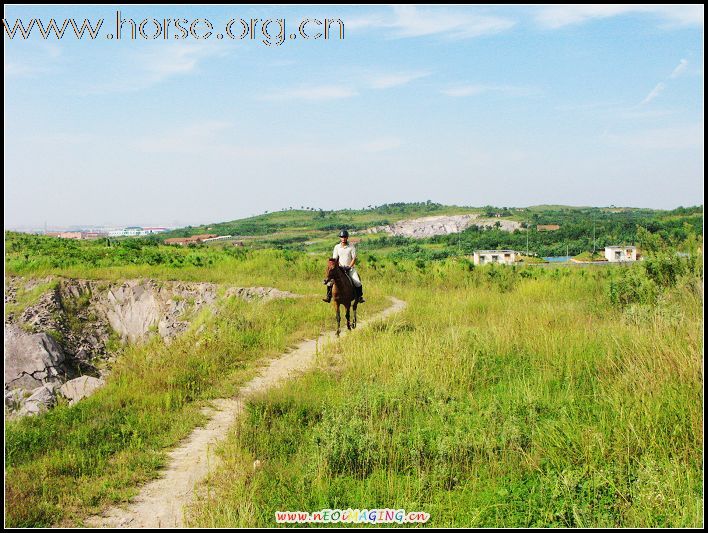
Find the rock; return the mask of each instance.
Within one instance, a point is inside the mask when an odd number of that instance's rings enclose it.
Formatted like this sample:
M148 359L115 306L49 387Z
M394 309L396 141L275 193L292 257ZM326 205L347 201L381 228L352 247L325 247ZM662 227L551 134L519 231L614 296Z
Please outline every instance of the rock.
M46 383L58 382L65 371L63 364L65 360L65 355L60 347L51 336L45 333L28 334L18 326L11 324L5 324L5 367L4 371L5 389L14 389L18 388L33 389Z
M229 287L224 296L229 297L235 296L248 301L256 299L262 299L267 300L279 298L296 298L301 296L287 291L283 291L270 287Z
M399 221L393 224L370 228L360 233L375 233L384 232L396 236L416 238L425 238L440 235L459 233L473 225L480 227L493 227L499 222L501 230L512 232L521 228L521 224L515 221L498 219L482 219L476 214L466 214L464 215L434 216Z
M19 388L5 391L5 405L8 409L13 410L20 408L24 400L27 395L27 390Z
M88 397L105 384L104 380L102 379L89 376L81 376L81 377L73 379L67 382L59 388L59 393L69 400L70 405L71 405L84 398Z
M26 399L17 414L19 416L35 415L48 410L56 404L56 387L52 384L46 384L34 390L29 398Z

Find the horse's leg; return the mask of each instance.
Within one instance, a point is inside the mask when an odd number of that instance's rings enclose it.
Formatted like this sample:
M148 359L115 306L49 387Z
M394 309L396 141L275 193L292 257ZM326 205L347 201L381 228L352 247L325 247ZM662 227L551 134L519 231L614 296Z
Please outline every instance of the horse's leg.
M355 329L357 324L357 309L358 303L356 300L353 305L353 318L352 329Z
M345 315L347 322L347 326L348 330L351 330L350 315L350 304L345 304L345 307L346 311Z
M340 334L340 322L341 318L340 313L340 305L338 302L336 305L336 312L337 326L336 335L339 336Z

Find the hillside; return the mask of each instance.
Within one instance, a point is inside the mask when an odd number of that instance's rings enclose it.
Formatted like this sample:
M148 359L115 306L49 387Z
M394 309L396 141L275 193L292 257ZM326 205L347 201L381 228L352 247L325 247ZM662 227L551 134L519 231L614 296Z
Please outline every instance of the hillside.
M286 210L228 222L185 228L161 235L160 239L206 233L231 236L250 248L271 248L326 253L337 240L337 232L346 227L360 242L360 249L376 253L395 253L412 257L432 259L471 253L476 249L517 249L541 256L574 255L615 244L642 244L643 228L668 240L682 241L691 232L702 234L703 210L700 206L667 211L638 208L581 207L546 205L525 208L447 206L427 202L391 204L368 209L331 211ZM559 225L558 231L537 231L538 225ZM442 224L438 221L447 217L454 220ZM459 222L467 217L478 217L473 221Z

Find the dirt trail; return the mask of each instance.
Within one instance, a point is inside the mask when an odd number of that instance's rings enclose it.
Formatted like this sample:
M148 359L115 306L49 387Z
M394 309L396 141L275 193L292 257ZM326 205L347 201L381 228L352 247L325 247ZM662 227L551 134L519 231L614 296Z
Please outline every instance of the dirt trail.
M113 507L100 516L93 516L85 522L88 527L184 527L184 510L193 497L197 485L218 463L218 457L214 452L216 445L226 437L228 431L244 408L244 403L253 394L267 390L309 368L313 364L318 347L327 341L336 339L334 332L326 332L316 339L303 341L294 349L271 361L259 375L242 387L237 398L221 399L212 401L215 408L209 408L204 411L211 418L204 427L197 428L168 455L167 466L159 478L146 484L135 499L126 507ZM371 320L384 318L403 309L406 303L391 296L392 304L389 308L365 321L359 321L360 326ZM347 334L344 328L342 335Z

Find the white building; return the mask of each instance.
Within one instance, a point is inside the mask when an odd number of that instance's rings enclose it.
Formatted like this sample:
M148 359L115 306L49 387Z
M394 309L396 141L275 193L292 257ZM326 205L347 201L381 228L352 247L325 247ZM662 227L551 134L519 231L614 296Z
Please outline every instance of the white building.
M480 250L474 252L473 260L475 265L480 265L492 263L507 264L513 264L521 253L510 250Z
M605 258L610 262L614 262L637 261L637 246L607 246L605 249Z
M168 228L160 227L150 227L146 228L140 227L127 227L125 228L112 230L107 233L111 237L144 236L153 234L162 233L168 231Z
M233 235L223 235L225 236L220 236L203 239L202 242L208 242L224 240L231 239Z

